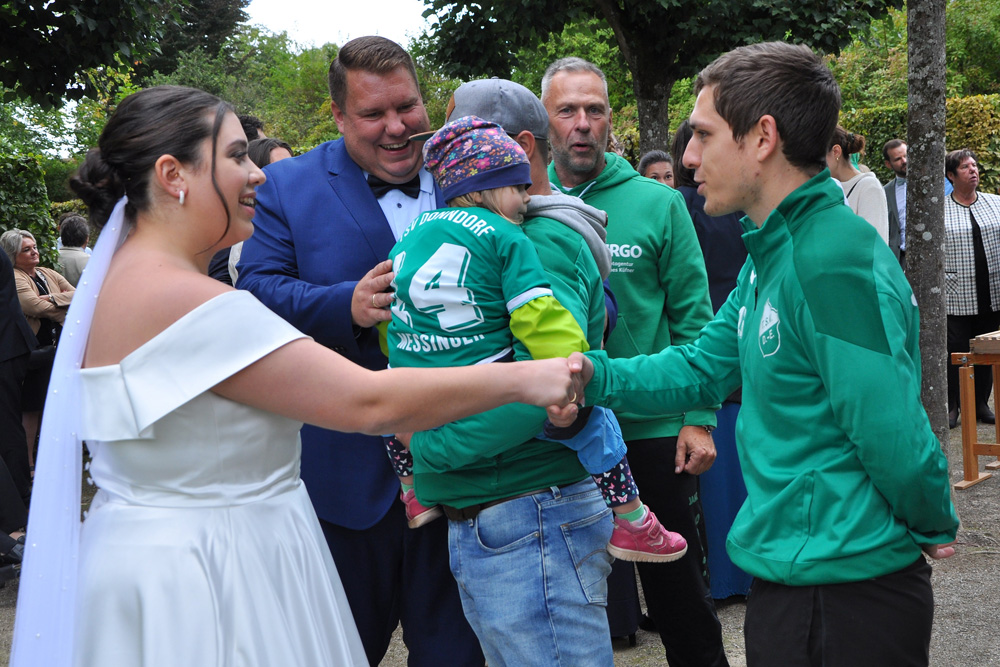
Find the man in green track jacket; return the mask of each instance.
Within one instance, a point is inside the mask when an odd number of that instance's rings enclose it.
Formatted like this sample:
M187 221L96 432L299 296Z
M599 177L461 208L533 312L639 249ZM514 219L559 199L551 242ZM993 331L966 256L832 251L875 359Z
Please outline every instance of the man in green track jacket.
M923 556L950 557L958 523L950 496L946 462L920 401L919 319L916 301L895 257L870 226L852 213L824 167L824 152L838 118L840 91L825 64L806 47L770 42L735 49L702 71L696 82L697 101L690 119L694 133L682 160L693 170L710 216L743 209L749 255L734 292L694 344L670 347L657 355L610 360L604 352L590 352L594 374L587 389L587 401L641 414L672 412L718 402L742 382L744 401L737 427L737 445L749 495L730 531L727 546L733 562L756 577L749 594L745 630L748 665L927 665L933 614L930 568Z
M698 238L682 195L670 187L640 176L624 158L605 151L610 131L611 112L604 75L595 65L579 58L564 58L549 65L542 82L542 101L548 113L553 162L548 167L552 186L608 213L607 241L612 257L610 285L618 302L618 324L605 345L610 358L626 358L692 342L712 316L706 271ZM669 529L679 532L688 542L688 555L673 563L641 563L637 565L649 614L661 636L669 663L676 667L727 667L718 617L703 574L704 560L698 475L714 462L715 448L710 432L716 423L715 408L701 407L687 412L664 410L657 414L639 415L628 409L615 409L628 450L629 463L643 499Z

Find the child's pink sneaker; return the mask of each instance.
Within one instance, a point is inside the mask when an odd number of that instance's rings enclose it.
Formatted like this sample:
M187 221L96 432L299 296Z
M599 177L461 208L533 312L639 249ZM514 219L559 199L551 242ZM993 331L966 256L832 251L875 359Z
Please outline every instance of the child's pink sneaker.
M419 503L412 488L405 492L401 492L400 498L404 505L409 528L414 529L419 527L443 515L441 508L437 506L426 507Z
M610 554L621 560L641 562L668 562L676 560L684 556L687 550L686 540L679 534L666 530L648 507L644 523L637 527L627 520L615 516L613 533L607 549Z

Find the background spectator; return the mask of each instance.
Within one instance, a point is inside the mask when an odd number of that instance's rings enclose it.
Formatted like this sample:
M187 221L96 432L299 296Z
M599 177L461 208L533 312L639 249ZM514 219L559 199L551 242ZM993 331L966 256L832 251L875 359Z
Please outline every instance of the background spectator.
M75 289L62 275L53 270L39 266L39 256L34 236L28 231L15 229L4 233L0 238L0 244L14 266L14 275L18 298L23 312L41 348L53 349L58 342L64 320ZM34 450L52 366L52 354L45 357L36 352L37 367L32 367L24 381L22 393L22 423L25 428L29 466L34 466Z
M86 250L89 239L89 226L85 218L79 215L73 215L68 217L62 222L60 238L62 243L59 253L60 271L70 284L75 288L90 257Z
M256 140L260 138L265 138L266 136L263 131L263 122L255 116L247 114L237 115L247 137L248 142Z
M0 252L0 453L21 499L22 507L28 503L31 485L24 427L22 420L22 385L28 370L30 354L37 347L37 341L23 314L17 295L12 264L6 252ZM0 514L6 514L10 507L0 501ZM5 528L0 517L0 529ZM18 525L24 526L24 520Z
M251 141L248 147L248 157L261 169L270 164L293 156L291 148L286 142L276 138L265 137ZM227 273L231 281L229 284L235 285L238 277L237 265L241 256L243 241L235 244L227 251L220 251L216 257L226 254ZM215 277L210 267L210 275ZM213 265L217 259L213 258Z
M656 180L671 187L675 187L674 166L674 161L671 155L663 151L657 150L651 150L641 157L637 171L643 176Z
M945 200L945 284L947 319L947 353L968 351L970 338L1000 329L1000 214L1000 196L978 192L979 172L975 154L969 148L948 152L945 161L946 176L955 188ZM992 370L990 366L981 366L975 372L976 418L987 423L995 423L995 416L988 406L992 385ZM960 410L959 397L958 367L948 363L949 426L955 428ZM972 415L962 415L965 420Z
M707 563L712 598L722 599L735 595L747 595L752 577L731 562L725 546L728 532L747 495L736 447L735 427L742 399L741 390L737 389L724 402L716 414L717 427L713 434L718 457L712 467L700 475L701 500L705 519L704 528L707 535ZM717 313L736 286L739 273L746 261L747 251L743 241L742 211L711 217L704 211L705 197L698 194L693 171L682 164L684 151L693 133L688 121L684 120L677 130L672 147L676 188L684 198L693 222L705 261L713 312Z
M882 239L888 243L889 227L889 215L885 193L876 176L870 172L863 172L856 168L851 159L853 155L862 153L865 146L865 137L849 132L839 125L835 129L826 158L826 162L832 176L842 184L848 204L854 212L874 226Z

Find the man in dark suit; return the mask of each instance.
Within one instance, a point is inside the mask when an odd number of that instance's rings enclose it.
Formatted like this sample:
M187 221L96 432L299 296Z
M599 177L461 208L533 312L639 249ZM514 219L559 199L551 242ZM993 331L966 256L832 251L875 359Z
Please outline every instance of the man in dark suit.
M38 344L24 316L16 292L12 263L6 253L0 251L0 454L9 471L18 493L26 506L30 495L30 476L26 444L26 434L22 423L21 392L22 383L27 372L30 353Z
M361 37L345 44L331 65L329 77L333 115L343 138L323 144L304 155L267 166L267 181L259 190L254 234L243 246L237 287L248 289L270 308L316 340L369 369L385 369L387 361L380 349L375 324L389 319L391 263L385 261L396 240L418 213L444 205L430 175L422 167L421 145L408 138L430 128L410 56L395 43L380 37ZM337 565L370 663L380 663L397 623L402 622L410 665L481 665L485 662L479 645L463 615L457 588L448 568L447 521L436 521L415 530L408 529L398 481L380 438L330 431L307 425L302 429L302 473Z
M888 243L894 254L905 269L905 236L907 153L907 146L901 139L892 139L885 143L882 151L886 167L892 170L895 174L895 178L891 179L884 187L889 213L889 230Z

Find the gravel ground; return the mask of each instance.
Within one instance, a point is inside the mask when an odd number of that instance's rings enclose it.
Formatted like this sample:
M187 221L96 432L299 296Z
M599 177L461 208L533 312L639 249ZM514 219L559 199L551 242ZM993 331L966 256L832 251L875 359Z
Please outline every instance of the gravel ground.
M933 580L936 608L930 655L931 666L1000 667L1000 644L996 638L996 610L1000 609L1000 587L993 584L992 579L1000 570L1000 473L992 478L954 495L962 525L958 537L958 553L950 559L933 562L934 570ZM666 664L658 636L639 630L636 647L629 647L626 640L615 640L615 666L642 667ZM725 601L719 604L719 614L723 627L726 652L733 667L745 666L742 632L745 604ZM8 662L18 585L15 580L0 590L0 665ZM961 428L951 431L950 458L953 482L961 480ZM407 654L397 632L389 651L381 664L388 667L404 667ZM979 425L979 439L985 443L994 439L993 427ZM992 459L980 456L980 471Z

